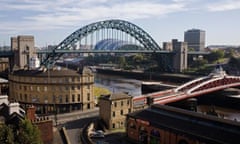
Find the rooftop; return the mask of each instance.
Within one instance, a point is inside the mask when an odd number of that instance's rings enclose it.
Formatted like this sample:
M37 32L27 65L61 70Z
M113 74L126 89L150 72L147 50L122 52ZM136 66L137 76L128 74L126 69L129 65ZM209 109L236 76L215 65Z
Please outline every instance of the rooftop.
M100 97L101 99L112 100L117 100L130 98L133 97L125 93L113 93L108 95L103 95Z
M12 73L13 75L24 76L28 76L43 77L52 76L50 77L66 76L80 76L78 75L82 74L83 70L76 71L74 70L63 68L59 69L43 70L27 70L23 69L15 71Z
M130 117L147 121L152 125L164 129L169 129L178 133L186 134L192 137L194 137L204 141L212 143L212 142L217 143L221 142L222 143L233 143L237 141L240 136L240 123L235 121L228 120L222 119L216 117L194 112L181 109L168 106L160 105L154 105L149 108L144 110L135 112L127 115Z

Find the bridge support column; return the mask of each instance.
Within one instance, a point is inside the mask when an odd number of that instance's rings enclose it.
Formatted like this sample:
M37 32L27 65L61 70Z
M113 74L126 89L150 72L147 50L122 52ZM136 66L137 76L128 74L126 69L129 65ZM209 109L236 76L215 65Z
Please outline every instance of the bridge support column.
M197 99L195 98L191 98L187 100L188 109L192 111L195 111L196 113L197 109Z

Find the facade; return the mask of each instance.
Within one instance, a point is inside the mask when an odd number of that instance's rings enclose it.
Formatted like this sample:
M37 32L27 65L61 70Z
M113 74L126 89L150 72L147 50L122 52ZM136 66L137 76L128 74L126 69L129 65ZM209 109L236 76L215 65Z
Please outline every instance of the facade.
M113 93L113 94L102 96L101 96L99 100L100 114L100 118L103 120L109 130L110 129L123 128L125 127L126 115L132 111L132 96L130 96L124 93Z
M174 50L173 49L172 43L170 42L163 42L163 50L170 51Z
M188 49L192 49L196 51L204 51L205 45L205 31L198 29L190 29L192 30L187 30L184 34L184 42L187 42L188 44Z
M173 64L174 69L179 72L181 72L186 69L187 69L188 65L187 63L188 57L188 46L186 42L180 42L176 39L173 39L172 42L173 47L173 51L176 52L176 53L173 60L174 63Z
M29 66L29 60L34 56L36 52L34 46L34 38L33 36L29 36L25 35L23 36L11 37L11 48L14 52L14 57L13 61L14 65L12 63L11 65L16 68L22 69Z
M150 108L128 114L126 119L127 123L126 130L127 136L129 140L135 143L150 144L161 144L159 143L168 144L204 144L208 143L217 144L222 144L224 143L229 144L233 144L239 141L240 131L240 126L239 122L221 119L216 117L194 112L168 106L160 105L152 105Z
M0 58L0 73L5 72L7 72L8 68L9 68L8 59L4 58Z
M82 110L91 109L95 107L93 92L94 77L92 72L88 68L84 68L78 71L67 69L53 68L55 69L43 70L23 70L25 69L14 71L9 74L9 99L13 101L18 101L25 108L30 105L34 105L36 108L36 112L39 114L61 113L70 112L76 110Z
M173 39L172 42L164 42L164 48L165 46L164 50L169 50L173 51L173 70L176 72L181 72L186 69L187 69L188 65L187 61L188 59L188 46L186 42L181 42L176 39Z
M0 78L0 95L7 95L8 93L9 86L8 81L7 79Z

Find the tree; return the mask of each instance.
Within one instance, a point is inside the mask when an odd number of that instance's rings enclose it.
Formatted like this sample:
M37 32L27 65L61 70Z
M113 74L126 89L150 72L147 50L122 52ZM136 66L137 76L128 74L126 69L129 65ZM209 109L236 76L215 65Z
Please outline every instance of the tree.
M31 144L42 144L41 138L40 136L40 132L37 126L33 125L29 120L25 119L21 121L19 125L19 131L17 139L18 137L18 143Z
M118 58L118 60L120 68L121 68L125 67L126 63L126 61L125 57L122 56Z
M198 68L198 67L203 66L208 63L208 61L204 59L198 59L194 61L193 61L191 65L191 67Z
M143 55L142 54L138 54L134 56L133 59L136 63L141 63L144 59Z
M4 124L1 124L0 127L0 143L3 144L12 144L16 143L14 141L14 136L13 131L11 127Z
M212 51L207 57L207 58L209 62L213 62L218 60L224 57L224 51L222 50L215 50L217 51Z

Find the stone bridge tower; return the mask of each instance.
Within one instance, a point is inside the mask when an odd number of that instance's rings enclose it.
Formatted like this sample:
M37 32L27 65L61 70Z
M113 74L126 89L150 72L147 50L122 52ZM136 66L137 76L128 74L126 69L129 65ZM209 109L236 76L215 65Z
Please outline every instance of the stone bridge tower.
M29 66L29 61L31 57L33 57L36 52L35 50L34 43L34 37L29 35L20 35L22 36L12 37L11 38L11 48L14 52L14 56L13 61L12 59L10 63L11 69L23 69Z

